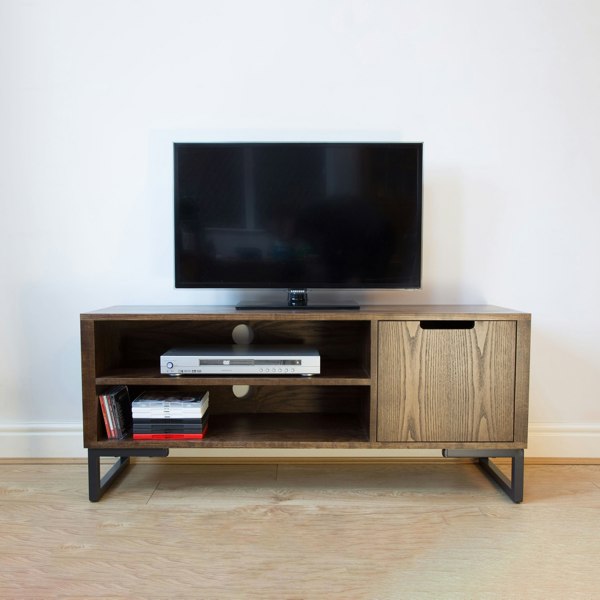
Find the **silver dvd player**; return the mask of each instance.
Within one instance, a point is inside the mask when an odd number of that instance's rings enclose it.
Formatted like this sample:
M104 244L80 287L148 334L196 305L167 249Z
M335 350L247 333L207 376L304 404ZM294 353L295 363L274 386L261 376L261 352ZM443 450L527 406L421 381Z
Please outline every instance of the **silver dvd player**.
M160 356L160 374L179 375L245 375L314 375L320 373L320 356L317 349L301 345L277 346L243 345L230 345L226 346L193 346L172 348Z

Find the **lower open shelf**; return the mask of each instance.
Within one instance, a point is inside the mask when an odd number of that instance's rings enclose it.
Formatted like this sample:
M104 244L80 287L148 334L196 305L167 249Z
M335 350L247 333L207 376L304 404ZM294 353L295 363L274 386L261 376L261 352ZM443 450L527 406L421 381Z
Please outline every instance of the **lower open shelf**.
M349 448L361 446L369 442L368 430L358 415L345 413L245 413L235 414L211 415L206 436L203 440L134 440L130 437L119 440L103 440L89 447L98 448L213 448L217 447L306 448L314 447L327 448Z

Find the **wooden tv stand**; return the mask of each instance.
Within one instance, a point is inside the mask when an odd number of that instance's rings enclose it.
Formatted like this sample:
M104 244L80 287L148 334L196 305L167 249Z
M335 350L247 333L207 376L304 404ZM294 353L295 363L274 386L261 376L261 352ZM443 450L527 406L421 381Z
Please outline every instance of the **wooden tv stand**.
M527 444L530 326L530 314L489 306L364 306L358 311L328 310L236 311L234 307L146 306L119 306L81 314L84 445L88 450L90 501L96 501L128 463L130 456L167 456L170 448L267 448L440 449L446 457L476 457L481 466L516 503L523 500L523 450ZM157 389L209 391L211 412L208 433L204 440L137 441L107 439L97 395L111 385L126 384L133 398L142 390ZM316 347L321 354L321 374L311 377L283 375L245 376L161 376L158 357L171 347L188 345L231 344L233 327L246 323L254 331L254 344L304 344ZM504 456L512 459L512 476L508 480L489 459ZM100 477L100 456L114 456L119 458L105 477ZM232 393L232 385L251 385L248 396L239 399Z

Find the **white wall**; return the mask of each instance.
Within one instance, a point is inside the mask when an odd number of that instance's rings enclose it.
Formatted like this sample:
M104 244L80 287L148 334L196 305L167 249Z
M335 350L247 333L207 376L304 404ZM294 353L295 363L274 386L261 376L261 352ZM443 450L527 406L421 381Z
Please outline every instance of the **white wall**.
M425 142L424 287L420 292L365 295L362 301L419 303L491 303L533 312L530 455L600 456L600 393L595 381L600 371L600 266L600 65L600 4L595 0L453 0L361 0L212 0L0 0L0 137L1 267L0 454L21 456L82 454L78 313L112 304L227 303L239 299L226 293L175 290L173 284L171 151L173 141L228 140L380 140Z

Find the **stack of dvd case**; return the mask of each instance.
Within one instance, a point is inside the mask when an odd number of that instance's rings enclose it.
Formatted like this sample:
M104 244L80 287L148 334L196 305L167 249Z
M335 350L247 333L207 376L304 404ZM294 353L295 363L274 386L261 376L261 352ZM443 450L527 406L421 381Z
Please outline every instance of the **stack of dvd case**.
M209 391L198 395L177 395L172 392L156 391L154 392L144 392L132 402L133 432L133 438L141 440L170 439L203 439L206 434L208 422Z
M130 405L130 398L127 386L122 385L118 385L110 388L99 395L100 406L104 421L108 439L124 439L131 431L132 425Z

